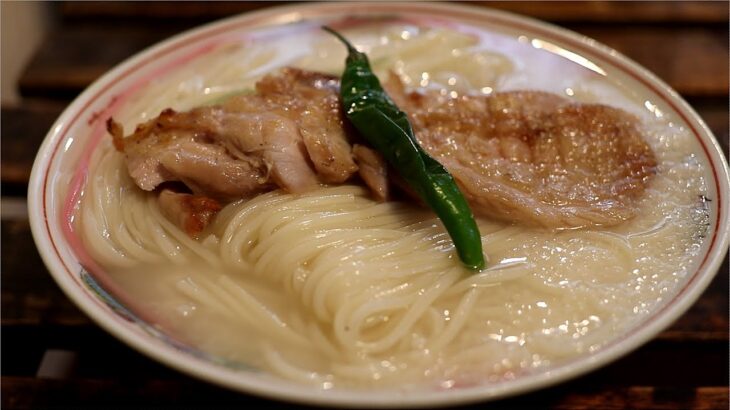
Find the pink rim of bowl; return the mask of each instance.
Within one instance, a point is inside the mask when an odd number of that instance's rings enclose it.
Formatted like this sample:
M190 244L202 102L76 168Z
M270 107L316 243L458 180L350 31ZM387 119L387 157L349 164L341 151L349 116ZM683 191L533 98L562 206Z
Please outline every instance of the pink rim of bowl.
M231 389L277 399L322 405L364 407L414 407L448 405L506 397L548 386L585 373L611 362L636 349L667 327L691 306L710 282L723 260L728 246L728 195L730 188L727 163L711 132L700 118L676 92L648 71L611 49L583 36L534 20L502 12L453 4L333 3L276 7L223 20L177 35L130 58L99 79L80 95L62 114L48 133L35 160L29 186L29 212L32 232L42 258L60 287L84 312L109 333L151 358L190 375ZM76 141L74 130L89 128L79 136L103 133L102 119L115 109L128 93L145 80L129 79L159 59L166 61L146 74L148 78L176 65L184 63L214 46L214 40L230 32L316 19L334 20L349 16L373 16L397 15L422 21L460 22L482 26L489 24L520 31L555 43L630 78L644 88L643 92L661 100L695 135L709 163L714 180L708 182L716 198L713 202L711 228L701 261L696 270L672 299L592 355L584 356L541 372L490 385L465 386L457 389L419 391L383 390L323 390L277 378L260 371L238 370L215 363L153 335L137 322L127 320L83 283L79 273L83 257L75 254L66 229L68 209L63 205L68 192L84 182L66 174L80 175L79 168L86 168L83 154L70 158L69 146L84 144L88 153L99 140Z

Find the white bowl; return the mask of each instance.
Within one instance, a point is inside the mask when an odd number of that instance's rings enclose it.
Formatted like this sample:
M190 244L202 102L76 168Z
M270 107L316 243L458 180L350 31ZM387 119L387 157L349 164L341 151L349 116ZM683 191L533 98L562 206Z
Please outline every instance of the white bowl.
M386 406L414 407L443 405L498 398L533 390L580 375L615 360L645 343L686 311L708 285L723 259L728 245L728 168L720 149L710 131L700 118L671 88L644 69L615 51L583 36L533 20L505 13L451 4L376 4L334 3L330 4L306 4L273 8L228 19L184 33L161 43L125 61L93 84L68 107L48 133L35 161L29 187L29 209L33 235L41 255L54 278L68 296L99 325L135 349L165 364L195 377L240 391L281 399L314 404L379 407ZM145 79L156 76L206 50L217 39L227 35L248 33L262 27L313 19L331 22L346 16L371 16L383 14L403 16L422 24L451 25L458 22L500 31L532 40L535 47L548 45L556 53L581 65L596 68L631 84L637 92L683 123L696 137L702 147L714 180L708 182L710 193L717 199L711 203L709 236L700 263L672 298L596 352L537 373L494 385L483 385L436 391L403 392L393 391L321 390L279 379L258 370L236 369L210 360L205 354L187 346L180 345L128 310L112 296L114 285L103 278L91 278L82 268L79 255L73 253L74 239L67 229L70 212L68 195L77 193L83 182L77 171L87 166L88 154L103 133L103 119L123 103L127 92Z

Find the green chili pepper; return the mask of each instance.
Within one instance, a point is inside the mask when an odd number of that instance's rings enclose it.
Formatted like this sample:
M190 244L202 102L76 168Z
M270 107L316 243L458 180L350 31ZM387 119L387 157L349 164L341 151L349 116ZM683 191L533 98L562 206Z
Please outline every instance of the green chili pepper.
M444 225L450 235L462 262L471 269L479 270L485 267L480 234L472 213L464 197L453 178L443 166L424 151L417 142L406 114L399 109L383 89L378 79L371 69L367 56L357 50L341 35L328 27L322 28L334 35L348 47L348 53L345 69L342 76L340 92L347 118L367 141L384 156L391 166L395 168L412 189L433 209Z

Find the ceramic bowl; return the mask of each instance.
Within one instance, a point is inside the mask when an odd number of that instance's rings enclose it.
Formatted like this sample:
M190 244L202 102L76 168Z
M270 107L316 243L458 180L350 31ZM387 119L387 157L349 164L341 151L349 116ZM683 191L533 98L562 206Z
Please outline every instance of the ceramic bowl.
M718 144L703 121L679 95L651 73L615 51L581 35L530 19L500 12L451 4L329 3L276 7L231 18L184 33L145 50L122 63L94 83L69 106L52 127L37 155L29 185L29 209L33 235L41 255L53 277L68 296L99 325L131 347L156 360L189 375L242 392L303 403L343 406L393 406L410 407L447 405L504 397L530 391L581 375L617 359L645 343L685 312L708 285L726 254L728 238L728 169ZM317 25L384 17L406 19L415 24L469 31L474 28L498 32L502 35L627 84L650 105L682 123L697 140L710 169L709 193L717 200L711 201L708 237L699 261L673 296L638 323L597 351L537 373L492 385L487 384L442 390L406 391L321 390L287 381L257 369L231 366L191 347L176 342L127 306L114 291L112 284L87 272L78 240L68 228L74 202L84 183L83 177L91 152L104 134L104 120L116 111L138 87L206 53L222 41L239 38L266 42L265 36L255 36L262 28L302 24Z

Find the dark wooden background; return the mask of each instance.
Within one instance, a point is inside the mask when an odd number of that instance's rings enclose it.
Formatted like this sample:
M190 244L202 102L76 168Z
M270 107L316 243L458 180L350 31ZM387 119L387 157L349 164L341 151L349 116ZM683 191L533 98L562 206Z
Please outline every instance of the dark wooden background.
M62 294L47 272L35 248L23 209L31 165L37 148L56 117L88 84L124 58L166 37L205 22L249 10L267 7L272 3L163 3L163 2L53 3L57 23L25 70L17 86L23 98L19 105L2 107L2 296L2 409L47 408L215 408L254 405L286 407L290 405L223 390L165 368L130 349L99 329ZM728 152L728 2L474 2L471 3L520 13L555 23L591 37L628 55L674 87L701 115ZM650 343L617 362L581 378L548 389L488 404L487 408L608 409L728 409L728 264L726 259L719 274L692 309ZM67 364L50 372L45 365L51 362Z

